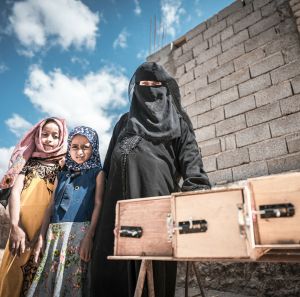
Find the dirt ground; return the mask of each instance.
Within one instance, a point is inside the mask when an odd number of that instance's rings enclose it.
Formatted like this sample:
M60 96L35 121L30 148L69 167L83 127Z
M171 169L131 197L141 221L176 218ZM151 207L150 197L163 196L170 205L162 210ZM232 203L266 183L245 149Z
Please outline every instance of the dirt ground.
M205 297L253 297L253 296L238 294L233 293L229 292L224 292L212 290L205 290ZM199 289L197 288L189 288L189 292L188 296L191 297L200 296L198 297L203 297L201 294ZM175 297L184 297L184 288L177 288L176 291Z

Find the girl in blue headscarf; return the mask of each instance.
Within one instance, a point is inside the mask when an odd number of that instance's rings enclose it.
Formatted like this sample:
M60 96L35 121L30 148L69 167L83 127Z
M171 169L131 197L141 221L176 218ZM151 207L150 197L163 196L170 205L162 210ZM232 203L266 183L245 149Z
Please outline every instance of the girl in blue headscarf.
M91 253L96 225L98 219L101 206L104 186L104 175L102 170L99 152L99 147L98 136L95 130L88 127L80 126L73 129L70 133L68 139L68 147L65 165L65 169L58 174L55 184L55 188L52 205L48 209L46 218L42 226L37 244L34 249L35 261L37 262L38 258L42 253L44 254L27 296L68 296L72 297L89 296L89 262L91 258Z

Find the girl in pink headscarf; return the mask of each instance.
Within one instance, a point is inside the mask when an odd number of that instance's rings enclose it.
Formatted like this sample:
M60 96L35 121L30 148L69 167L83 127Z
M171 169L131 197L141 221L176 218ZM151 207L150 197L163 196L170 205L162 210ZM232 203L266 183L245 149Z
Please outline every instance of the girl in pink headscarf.
M0 297L14 297L25 296L33 278L37 268L33 260L33 253L32 249L36 240L44 217L45 211L51 200L51 196L54 185L54 181L60 167L60 163L64 158L66 151L66 141L67 131L65 121L61 119L53 118L48 118L36 124L23 138L16 146L11 157L9 168L0 183L0 201L3 205L7 204L6 198L9 197L9 202L10 224L11 226L9 238L4 253L0 269Z

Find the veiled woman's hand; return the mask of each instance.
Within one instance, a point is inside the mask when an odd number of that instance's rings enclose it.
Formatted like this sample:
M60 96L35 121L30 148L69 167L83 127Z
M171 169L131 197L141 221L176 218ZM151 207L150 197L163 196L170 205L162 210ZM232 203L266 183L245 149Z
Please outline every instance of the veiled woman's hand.
M10 241L10 250L12 254L13 255L14 255L18 254L19 255L25 252L26 245L27 243L26 234L21 227L17 226L12 226L11 229L9 241Z

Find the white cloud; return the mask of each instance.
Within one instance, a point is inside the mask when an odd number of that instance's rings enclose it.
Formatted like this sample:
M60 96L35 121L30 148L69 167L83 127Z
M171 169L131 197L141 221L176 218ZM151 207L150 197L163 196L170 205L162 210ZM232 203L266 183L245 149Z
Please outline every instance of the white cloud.
M9 164L9 161L14 148L14 147L7 148L3 147L0 147L0 179L1 179L8 168Z
M88 60L84 58L81 58L74 56L71 58L71 62L74 64L78 64L84 69L86 69L90 64Z
M72 0L53 0L49 1L31 0L25 0L14 4L10 18L9 18L12 29L23 46L31 52L35 52L46 46L47 42L51 44L59 45L65 50L72 46L78 49L85 47L89 49L94 49L96 44L97 25L99 21L99 15L94 13L84 4L80 1Z
M161 12L162 16L161 17L163 21L163 25L165 33L173 37L174 37L176 33L176 27L177 29L180 25L181 17L182 16L186 13L183 7L182 8L182 4L181 0L161 0Z
M7 71L8 69L9 71L9 69L6 64L2 63L0 63L0 74L1 74Z
M120 33L117 38L113 43L113 48L121 47L122 48L126 48L127 46L127 39L129 35L129 34L126 29L127 28L123 28L123 29Z
M149 51L148 50L144 50L144 49L140 51L137 53L137 59L141 60L146 61L147 56L149 55Z
M13 114L12 117L6 120L5 123L8 127L10 131L16 135L18 137L22 136L24 133L32 127L32 124L18 114Z
M203 12L202 10L197 8L196 11L196 13L198 17L202 17L204 13Z
M140 1L138 0L134 0L135 4L135 7L134 12L136 15L140 15L142 12L140 4Z
M45 114L51 116L58 116L66 119L69 127L73 127L77 125L87 125L96 129L99 134L100 146L100 150L103 154L106 150L110 137L111 124L119 110L127 104L127 93L128 79L119 69L107 68L103 68L94 73L92 72L81 78L73 77L64 74L59 68L47 74L38 66L33 66L30 71L24 92L36 108ZM111 114L115 111L115 116Z

